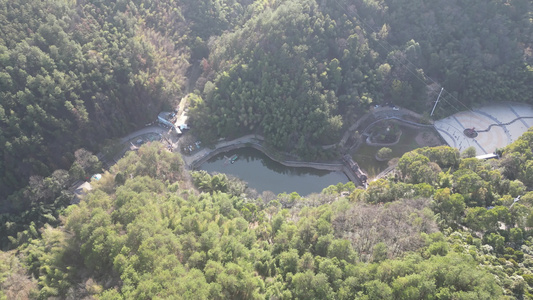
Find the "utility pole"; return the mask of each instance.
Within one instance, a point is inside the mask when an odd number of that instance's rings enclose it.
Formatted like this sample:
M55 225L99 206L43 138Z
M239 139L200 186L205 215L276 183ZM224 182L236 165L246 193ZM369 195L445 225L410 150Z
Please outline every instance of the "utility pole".
M434 111L439 101L439 100L444 88L442 87L437 99L433 108L431 112L430 116L433 116Z

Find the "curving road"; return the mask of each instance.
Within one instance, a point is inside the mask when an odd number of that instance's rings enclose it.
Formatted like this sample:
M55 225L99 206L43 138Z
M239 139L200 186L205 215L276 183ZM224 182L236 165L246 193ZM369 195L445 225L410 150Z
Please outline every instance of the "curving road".
M339 144L342 144L342 141L346 139L349 134L358 127L362 120L367 118L373 115L377 120L371 123L363 132L376 123L389 119L393 119L418 126L432 126L434 125L420 124L402 119L401 117L407 114L420 118L421 116L407 109L395 110L394 109L387 107L377 109L373 108L372 111L364 115L347 130L344 135ZM211 155L221 149L240 144L254 143L265 140L262 136L254 134L250 134L230 141L223 141L216 144L214 148L204 148L190 155L181 154L186 166L192 166L197 162ZM163 134L168 132L168 129L156 125L152 125L140 129L129 134L121 138L120 141L125 147L119 156L121 156L129 149L129 145L127 143L143 135L152 133L157 134ZM313 163L301 162L297 162L308 166ZM174 143L175 148L180 149L180 147Z
M120 141L122 143L126 143L142 135L151 133L162 134L168 132L168 129L160 127L161 126L152 125L151 126L145 127L129 134L126 136L121 138Z
M251 143L255 140L264 140L263 136L253 134L249 134L233 140L229 141L223 141L216 144L214 148L210 149L208 148L204 148L193 154L189 155L182 154L182 157L187 166L190 166L201 159L222 148L225 148L233 145Z

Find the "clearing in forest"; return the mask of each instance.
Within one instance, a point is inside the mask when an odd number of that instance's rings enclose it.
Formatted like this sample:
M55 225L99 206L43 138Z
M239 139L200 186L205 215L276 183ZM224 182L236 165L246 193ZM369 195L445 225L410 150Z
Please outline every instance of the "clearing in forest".
M498 148L502 148L513 142L521 136L529 127L533 126L533 106L526 104L505 102L486 105L481 107L474 108L468 111L463 111L435 122L435 127L444 140L452 147L458 148L461 152L471 146L475 147L477 155L493 153ZM465 130L474 129L477 134L473 137L465 136Z

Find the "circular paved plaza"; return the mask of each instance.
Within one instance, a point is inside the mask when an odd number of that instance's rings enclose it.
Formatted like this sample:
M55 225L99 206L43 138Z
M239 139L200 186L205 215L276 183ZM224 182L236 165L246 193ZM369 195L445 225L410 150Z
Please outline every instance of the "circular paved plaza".
M493 153L497 148L501 148L506 146L519 138L529 127L533 126L533 107L529 105L520 103L504 102L506 103L497 103L475 108L469 111L465 111L457 113L449 117L439 120L434 123L436 129L448 144L449 146L457 148L462 152L467 148L472 146L475 147L477 155ZM478 133L476 137L471 138L465 135L465 129L473 129Z

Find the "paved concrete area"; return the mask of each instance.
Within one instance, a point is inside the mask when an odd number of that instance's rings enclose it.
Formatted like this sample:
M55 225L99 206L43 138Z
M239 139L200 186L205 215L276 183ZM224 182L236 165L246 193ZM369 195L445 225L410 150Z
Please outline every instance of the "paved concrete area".
M216 144L214 148L211 149L203 147L203 148L190 154L186 154L182 153L182 158L187 166L190 166L207 156L211 155L214 152L221 148L225 148L231 145L251 143L255 140L263 140L265 139L261 136L253 134L249 134L233 140L227 141L222 141Z
M462 152L467 148L472 146L476 148L477 155L493 153L498 148L504 147L518 139L529 127L533 126L533 106L521 103L503 102L477 107L469 111L464 111L434 122L435 127L439 133L450 146L457 148ZM474 138L470 138L464 135L464 130L468 128L473 128L478 132L478 136Z

